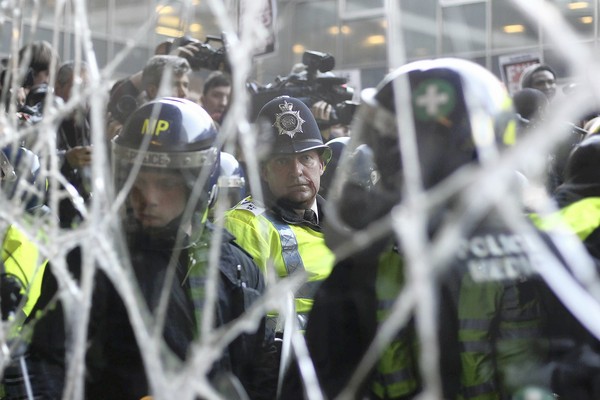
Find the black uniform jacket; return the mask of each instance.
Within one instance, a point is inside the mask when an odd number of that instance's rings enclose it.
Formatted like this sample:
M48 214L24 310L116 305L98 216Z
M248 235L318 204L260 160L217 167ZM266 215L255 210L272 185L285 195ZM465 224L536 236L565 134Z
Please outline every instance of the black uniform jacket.
M139 346L129 321L126 309L120 297L106 276L99 272L96 278L89 328L86 381L86 399L138 399L150 393ZM64 329L64 317L61 305L59 303L35 323L34 335L29 348L28 357L35 392L44 398L61 399L65 369L65 355L72 332ZM263 277L249 255L236 245L228 232L224 232L219 268L218 301L216 308L216 326L226 324L242 314L264 291ZM211 378L230 372L238 378L251 398L273 398L276 379L276 364L268 350L263 321L259 330L254 333L241 335L228 346L219 362L212 366ZM175 281L172 286L163 332L163 338L169 349L179 360L185 360L191 342L197 337L193 303L189 293L189 284L187 262L189 258L184 248L178 262ZM152 313L158 304L172 250L170 243L138 235L130 244L131 261L143 296ZM36 309L45 309L56 291L56 280L47 268L41 297ZM70 256L71 265L75 265L74 272L78 276L80 255L76 249Z

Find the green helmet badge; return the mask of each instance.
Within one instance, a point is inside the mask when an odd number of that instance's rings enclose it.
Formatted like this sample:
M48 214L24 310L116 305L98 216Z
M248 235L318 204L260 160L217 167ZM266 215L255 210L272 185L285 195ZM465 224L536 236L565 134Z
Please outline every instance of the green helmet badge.
M446 81L439 79L429 79L420 83L414 93L413 98L413 105L416 118L421 121L434 121L447 116L451 113L455 106L455 90L453 86Z

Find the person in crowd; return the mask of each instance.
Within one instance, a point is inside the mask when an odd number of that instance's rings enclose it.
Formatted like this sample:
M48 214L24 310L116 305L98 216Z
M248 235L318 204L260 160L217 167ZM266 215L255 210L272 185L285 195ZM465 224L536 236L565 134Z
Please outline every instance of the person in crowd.
M17 114L20 126L26 127L40 122L44 113L44 101L49 90L50 80L50 70L60 64L60 58L49 42L45 41L33 41L23 46L19 51L18 56L19 70L25 71L25 75L16 77L10 76L6 90L12 89L14 79L18 80L16 99L17 99ZM33 143L37 140L37 136L32 133L24 138L20 144L29 149L33 147ZM6 92L5 100L10 93ZM7 73L13 72L10 68ZM7 110L10 105L7 103Z
M188 62L185 58L173 55L155 55L149 59L140 75L139 91L131 80L127 80L120 86L114 89L108 104L109 111L107 129L107 137L110 139L118 133L129 116L137 107L146 102L161 97L171 96L181 98L187 98L189 91L191 68ZM168 75L169 81L165 80Z
M10 213L17 215L24 210L23 226L11 224L3 230L2 253L2 271L0 275L4 278L13 279L18 293L18 300L11 303L3 301L11 297L2 297L2 313L4 321L11 312L22 323L25 316L29 315L39 297L43 273L47 262L41 255L36 240L43 241L41 234L34 239L28 237L26 229L31 229L33 222L48 215L49 211L48 207L44 204L45 184L40 176L40 164L38 156L29 150L22 147L8 146L0 150L0 187L10 204L15 209ZM5 296L5 288L0 285L0 292Z
M515 93L512 97L513 103L514 106L519 118L519 123L523 130L533 126L538 122L544 119L544 114L549 104L547 96L540 90L532 88L523 88Z
M333 266L333 255L326 245L321 227L325 219L324 210L324 199L319 195L320 179L331 156L331 151L323 142L315 120L308 107L298 99L283 95L266 103L260 111L257 121L263 121L272 142L271 151L260 160L263 201L260 201L256 191L224 215L224 226L234 234L238 243L251 255L261 270L270 279L274 272L279 279L303 271L307 273L307 281L296 293L296 308L301 328L304 328L313 300L314 293L320 284L330 273Z
M34 114L42 115L42 101L46 95L50 77L50 68L57 67L60 63L60 58L49 42L45 41L33 41L21 47L18 53L18 57L19 69L25 71L25 75L20 78L17 100L18 105L17 109L20 113L22 119L28 119ZM7 90L11 89L12 81L15 77L11 76Z
M582 138L583 131L573 124L565 123L565 138L558 143L548 156L548 161L546 187L547 193L551 193L564 181L564 170L566 161L569 154L573 148ZM521 90L534 89L541 91L547 99L548 104L543 107L548 108L555 96L556 92L556 73L549 65L541 63L536 63L526 68L522 73L520 82ZM529 92L517 93L514 103L518 113L526 112L527 108L539 108L537 104L542 100L536 98L535 101ZM536 122L543 120L544 114L537 113ZM524 96L521 100L520 96Z
M146 100L150 101L160 97L164 97L171 96L181 98L186 98L189 91L189 76L191 72L191 68L187 60L179 56L163 55L155 55L149 60L144 68L142 75L142 86L144 89ZM170 81L165 81L166 76L170 76Z
M521 89L527 88L531 88L539 90L545 94L549 101L553 99L556 93L556 79L557 77L555 72L549 65L542 63L537 63L527 67L522 73L520 80L520 85Z
M561 227L569 229L581 239L591 255L600 261L600 163L600 136L592 135L576 146L570 154L565 167L565 181L551 194L559 210L557 214L546 216L535 214L530 216L541 229L552 229Z
M92 156L91 133L88 112L87 101L83 98L80 103L82 107L77 108L72 114L63 119L58 129L57 142L57 148L61 157L61 172L66 179L73 186L84 201L89 201L91 193L89 178ZM55 95L60 98L66 103L70 100L75 81L78 80L77 85L81 91L88 83L87 63L80 63L79 71L76 71L77 64L73 61L67 61L60 66L57 73L55 85ZM59 216L61 227L66 228L72 227L82 217L69 197L59 201Z
M575 382L577 378L567 372L577 364L585 365L586 372L594 368L582 360L576 344L564 364L551 357L556 313L568 315L559 301L547 302L553 295L536 271L544 271L539 256L548 252L558 254L544 233L536 230L522 214L518 199L511 197L512 171L507 171L504 191L494 186L493 193L502 193L502 205L489 198L490 203L477 211L472 207L485 199L485 188L478 179L438 198L427 214L424 231L426 258L418 268L431 268L421 272L431 284L436 306L431 308L430 318L436 315L437 336L419 336L437 342L440 358L431 359L431 364L422 367L423 353L436 350L418 342L415 333L425 315L419 300L400 306L412 308L394 334L390 334L370 372L359 381L351 379L382 325L390 322L387 318L400 295L409 302L415 288L410 264L404 260L403 241L385 236L359 248L363 230L376 224L409 223L390 216L391 209L405 200L405 164L397 119L395 87L405 82L409 85L412 114L400 114L413 124L421 186L425 191L436 190L458 175L496 164L504 146L510 145L515 136L515 114L505 88L491 73L475 63L458 59L438 59L410 63L389 74L376 88L364 91L353 129L354 144L367 144L372 150L381 178L378 186L358 199L342 190L338 198L329 198L331 215L326 226L326 241L336 253L336 267L316 294L305 336L320 385L327 398L335 398L349 385L355 398L392 399L410 399L418 395L424 384L441 383L441 393L432 393L435 398L462 399L508 399L522 388L532 385L569 397L566 381ZM291 368L282 393L286 399L303 398L303 387L299 372ZM514 216L528 228L523 230L503 217L512 201ZM532 234L539 238L542 248L527 239ZM489 124L480 124L483 111ZM430 372L438 366L439 376ZM418 202L428 202L425 195Z
M132 114L121 133L113 139L114 180L117 190L129 190L123 217L123 227L137 295L149 310L149 329L162 331L165 368L180 369L193 352L191 346L215 328L231 323L242 315L264 291L264 278L248 254L235 244L233 236L225 231L220 233L216 307L213 321L206 320L205 287L209 281L209 254L215 229L205 218L219 170L219 152L215 145L217 129L209 115L197 104L185 99L164 97L145 104ZM155 394L155 384L146 374L142 344L132 327L127 309L110 277L97 271L89 320L85 399L136 399ZM65 385L64 381L72 332L63 315L63 304L52 304L57 288L56 280L49 271L45 276L40 299L35 309L44 312L39 320L31 319L35 326L27 357L33 393L41 398L59 399ZM224 351L213 360L207 360L208 375L197 376L198 381L207 379L219 391L219 382L230 382L241 398L274 399L273 385L268 382L273 364L269 355L263 319L257 328L245 328L244 333L226 340ZM165 285L170 289L165 321L162 326L156 326L161 295ZM78 278L81 274L81 250L69 254L71 272ZM136 174L132 186L125 184L133 170ZM186 207L190 207L194 212L185 213ZM152 135L153 141L147 141L148 135Z
M232 87L231 84L231 79L223 71L214 71L209 74L204 83L200 100L201 105L213 119L216 123L221 124L224 118L228 108L231 96Z

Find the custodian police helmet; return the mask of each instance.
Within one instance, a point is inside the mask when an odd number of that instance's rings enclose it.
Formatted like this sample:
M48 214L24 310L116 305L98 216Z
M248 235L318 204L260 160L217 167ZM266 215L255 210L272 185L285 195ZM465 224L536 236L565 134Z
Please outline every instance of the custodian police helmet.
M213 197L219 172L219 151L215 144L217 129L212 119L201 106L188 100L166 97L145 104L136 110L129 118L121 133L112 140L113 160L117 187L121 187L126 177L123 173L128 174L132 166L139 163L144 168L166 169L177 170L182 174L190 191L197 186L197 181L203 184L198 203L198 207L206 208L208 201Z
M331 151L328 146L324 144L318 125L312 113L306 104L295 98L287 96L280 96L270 101L263 106L258 115L257 121L261 122L266 122L271 128L271 132L275 138L272 145L270 155L294 154L312 150L318 150L326 164L331 159Z

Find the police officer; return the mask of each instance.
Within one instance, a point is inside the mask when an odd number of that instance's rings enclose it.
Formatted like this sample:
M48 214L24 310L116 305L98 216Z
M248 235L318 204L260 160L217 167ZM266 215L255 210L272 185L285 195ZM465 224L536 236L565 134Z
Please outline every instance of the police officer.
M113 141L112 153L116 186L120 190L129 190L123 224L131 263L140 295L153 317L158 312L162 292L168 287L169 299L162 331L163 345L167 352L163 367L181 369L185 360L192 354L192 345L206 334L205 305L209 266L208 256L215 231L206 217L219 169L219 152L215 145L217 131L211 118L200 106L190 101L176 98L163 98L146 104L132 114L122 132ZM96 280L89 329L86 378L86 399L137 399L155 392L154 382L146 375L145 358L123 302L109 277L100 273ZM269 386L269 373L262 365L271 366L264 343L264 319L257 331L248 330L230 341L218 359L207 366L207 375L193 378L198 380L207 379L219 389L218 382L232 382L228 386L237 388L238 395L224 394L229 398L246 398L246 391L251 398L272 398L275 385ZM228 232L222 232L217 279L217 297L211 326L222 326L243 315L245 311L263 292L264 282L262 275L250 257L236 245ZM65 351L71 351L63 341L70 336L70 328L63 329L62 307L49 308L46 315L36 323L29 354L34 393L60 399L65 377ZM43 298L37 305L40 310L49 304L57 284L45 276ZM135 173L131 187L125 186L131 175ZM74 275L79 276L79 265L74 265ZM193 211L186 214L186 207Z
M428 257L426 277L434 281L437 303L438 346L441 356L439 364L442 391L437 397L453 399L507 399L520 388L533 385L554 389L553 382L539 371L550 371L553 367L545 363L549 336L546 323L556 310L544 308L547 289L535 271L542 270L539 254L549 251L557 253L551 246L541 249L533 244L532 237L547 238L522 220L531 230L522 231L508 224L492 202L478 213L471 206L475 194L483 193L480 180L475 180L464 192L457 187L428 211L425 242ZM331 196L330 221L340 221L330 229L345 234L345 242L351 241L373 222L390 223L390 209L403 201L405 174L408 168L400 151L405 142L400 140L403 125L397 126L396 88L408 84L407 100L411 103L412 115L402 110L400 117L413 126L422 188L427 191L437 189L458 173L476 170L478 166L496 165L502 147L514 140L516 126L510 100L500 82L488 71L476 64L459 59L438 59L407 64L388 75L377 88L364 91L361 104L353 126L352 143L370 145L381 177L380 186L364 196L371 201L369 220L358 225L350 213L341 213L349 198ZM364 250L348 254L344 242L331 241L339 261L317 294L306 332L306 341L322 388L327 398L334 398L349 385L360 393L351 393L357 398L392 399L413 398L420 392L424 377L418 361L431 349L419 344L411 318L390 338L370 372L361 382L351 378L382 324L386 323L392 303L411 286L411 265L404 264L402 242L384 237L374 241ZM299 375L291 373L283 392L289 398L298 398L302 392ZM511 204L509 189L502 191L503 204ZM432 259L441 242L447 252ZM416 318L428 318L424 313L418 312ZM515 200L515 216L520 208ZM427 374L428 383L435 379Z
M268 276L271 272L269 265L273 263L277 277L282 278L304 270L307 274L307 281L295 294L295 305L302 330L312 305L314 294L319 285L329 274L333 266L333 255L326 245L321 228L324 218L323 198L318 195L321 176L331 156L331 151L323 142L315 119L307 106L296 98L281 96L265 104L259 113L257 121L266 121L270 136L274 138L271 151L261 160L260 171L263 185L264 203L256 200L256 196L250 196L225 214L224 226L232 232L241 246L252 255L259 268Z
M18 210L23 208L25 212L23 221L26 228L32 226L34 221L48 215L50 210L44 205L45 187L45 182L40 176L40 164L38 156L24 147L8 146L0 150L0 185L4 194L10 201L16 215ZM11 223L4 232L2 247L2 277L12 279L18 284L22 298L20 304L14 304L13 312L18 315L22 312L22 316L30 313L40 293L41 279L47 260L42 258L36 240L42 240L43 236L39 235L34 239L29 238L23 229Z

